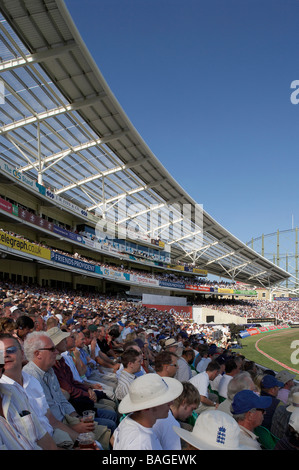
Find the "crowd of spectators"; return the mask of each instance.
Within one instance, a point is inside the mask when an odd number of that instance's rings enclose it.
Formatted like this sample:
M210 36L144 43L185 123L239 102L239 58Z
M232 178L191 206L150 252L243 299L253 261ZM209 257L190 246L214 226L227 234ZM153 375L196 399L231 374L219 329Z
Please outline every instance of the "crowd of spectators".
M268 318L288 323L299 323L299 302L295 300L294 301L288 300L275 300L271 301L265 300L257 300L253 299L251 300L225 299L221 298L217 299L207 299L197 300L196 305L209 308L227 313L254 320L259 318L263 319Z

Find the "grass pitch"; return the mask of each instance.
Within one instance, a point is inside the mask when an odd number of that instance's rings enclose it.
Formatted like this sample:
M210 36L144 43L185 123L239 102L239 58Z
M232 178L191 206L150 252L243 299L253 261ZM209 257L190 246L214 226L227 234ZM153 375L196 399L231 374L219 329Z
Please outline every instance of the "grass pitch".
M273 370L277 372L288 367L293 370L289 370L292 374L296 375L295 380L299 380L299 329L291 328L284 330L276 330L262 333L249 337L243 338L241 341L243 349L237 350L249 360L251 360L265 367ZM266 353L270 357L265 356Z

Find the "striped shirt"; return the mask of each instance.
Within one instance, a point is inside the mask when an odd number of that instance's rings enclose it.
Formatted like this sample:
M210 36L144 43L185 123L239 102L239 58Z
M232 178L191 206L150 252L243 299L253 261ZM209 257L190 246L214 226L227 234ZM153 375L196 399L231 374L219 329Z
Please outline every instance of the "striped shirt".
M31 407L29 400L25 392L22 393L20 389L12 385L0 384L0 392L2 399L2 408L5 419L1 417L1 429L0 427L1 444L9 450L21 448L29 450L38 450L42 449L35 443L39 440L46 434L46 431L40 423L37 415Z
M115 390L115 395L118 400L122 400L127 393L128 393L130 384L134 381L136 377L135 375L128 372L127 372L124 368L118 378L118 382L117 386Z

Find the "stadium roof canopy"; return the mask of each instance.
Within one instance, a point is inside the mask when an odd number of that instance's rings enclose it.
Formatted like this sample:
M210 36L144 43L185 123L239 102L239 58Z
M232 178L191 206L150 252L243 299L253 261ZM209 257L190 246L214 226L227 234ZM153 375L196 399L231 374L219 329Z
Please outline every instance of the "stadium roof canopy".
M171 246L172 258L178 261L190 263L213 274L255 285L271 286L284 280L290 275L252 250L226 230L199 206L175 180L163 166L140 136L114 96L83 41L63 1L59 0L0 0L1 53L0 76L5 92L5 103L0 106L0 157L23 174L33 178L62 197L107 220L112 220L120 227L137 227L140 232L165 241Z

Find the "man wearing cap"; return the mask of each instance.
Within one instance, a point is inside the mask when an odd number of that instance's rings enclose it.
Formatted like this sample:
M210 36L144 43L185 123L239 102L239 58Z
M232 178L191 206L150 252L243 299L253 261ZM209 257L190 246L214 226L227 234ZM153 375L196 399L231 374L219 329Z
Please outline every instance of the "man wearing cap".
M291 388L295 385L294 383L295 375L291 374L288 370L283 370L279 372L278 372L276 376L276 379L280 381L284 384L279 390L277 396L277 398L284 402L286 404L287 404L290 391Z
M166 377L162 378L157 374L149 373L135 379L130 386L128 394L124 397L119 406L119 413L124 414L130 414L123 419L114 433L113 438L113 450L163 450L159 441L152 428L157 419L162 419L166 418L173 400L181 394L183 390L182 384L174 378Z
M164 345L164 349L171 352L176 353L180 345L180 343L176 342L177 341L173 338L169 338L165 340Z
M257 437L254 432L254 429L262 424L265 410L271 406L272 400L270 396L259 396L251 390L242 390L234 395L231 406L231 411L232 415L239 425L241 431L240 436L240 443L254 450L262 450Z
M272 402L271 406L267 408L262 425L268 429L271 430L272 417L277 407L283 405L283 402L277 398L278 390L284 385L283 382L278 381L273 375L265 374L261 381L261 396L269 396L272 398Z

